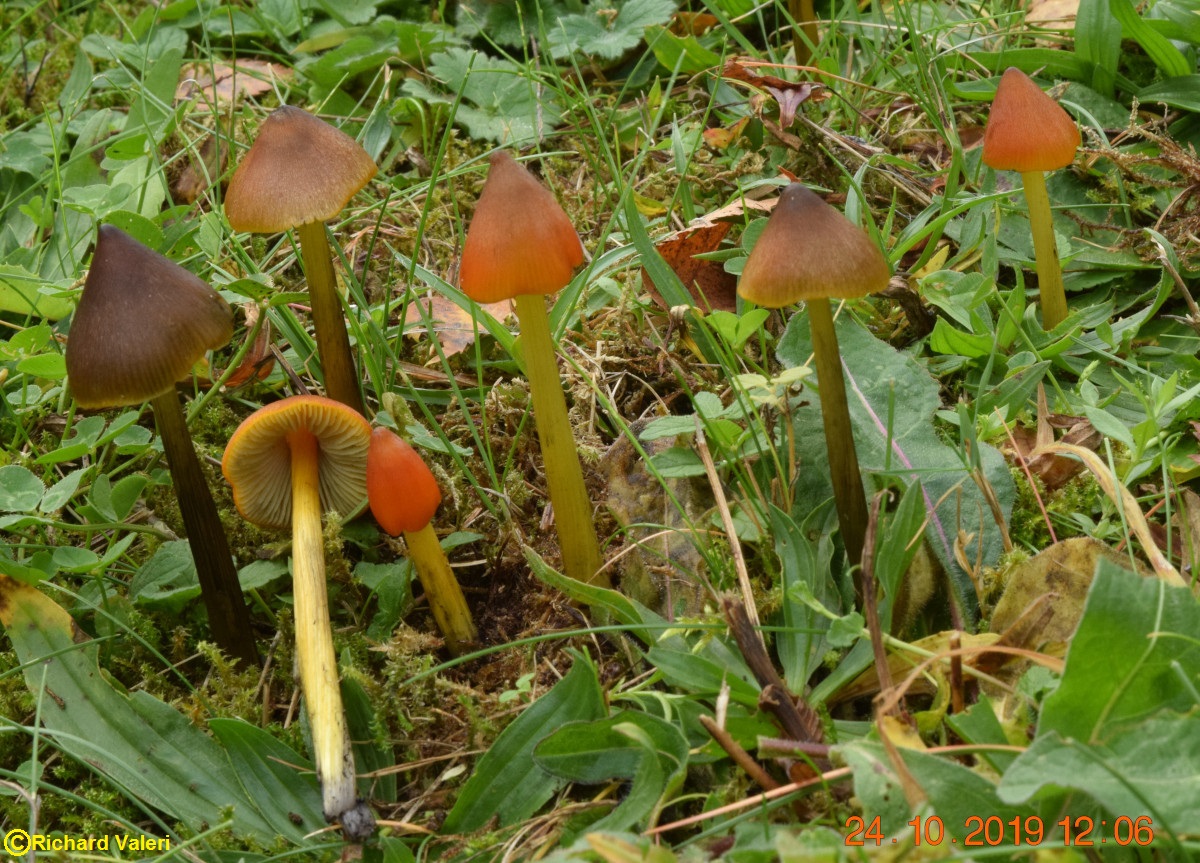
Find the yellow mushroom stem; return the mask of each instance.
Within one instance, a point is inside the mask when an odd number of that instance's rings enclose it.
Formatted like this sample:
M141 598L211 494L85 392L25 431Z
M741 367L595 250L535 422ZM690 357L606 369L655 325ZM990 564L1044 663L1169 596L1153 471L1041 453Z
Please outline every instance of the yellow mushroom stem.
M319 491L318 442L312 434L303 429L289 433L287 440L291 451L294 603L297 655L301 687L309 719L317 774L322 791L323 810L327 820L335 820L353 808L356 802L355 769L341 696L328 607Z
M606 571L601 571L601 557L593 517L593 508L585 486L559 375L543 296L535 294L516 295L514 302L519 322L534 414L559 541L565 574L576 580L604 587L612 587Z
M1047 330L1053 329L1066 318L1068 310L1060 263L1053 228L1050 204L1043 171L1021 172L1032 233L1042 309L1043 327Z
M318 221L303 224L296 228L308 283L317 348L328 397L347 405L362 414L364 410L358 376L351 352L340 296L337 290L331 255L324 224Z
M850 563L855 566L861 563L868 513L854 442L839 349L829 300L820 298L807 300L807 304L829 463L840 530Z
M453 573L432 525L427 524L423 529L403 533L408 548L409 556L415 568L436 622L452 655L458 656L470 645L478 641L478 634L461 588Z

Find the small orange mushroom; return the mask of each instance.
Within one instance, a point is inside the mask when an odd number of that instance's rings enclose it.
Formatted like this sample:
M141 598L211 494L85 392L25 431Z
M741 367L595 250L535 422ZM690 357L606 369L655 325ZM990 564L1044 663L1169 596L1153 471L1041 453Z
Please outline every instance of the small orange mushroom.
M412 446L389 429L378 427L373 430L367 458L366 473L367 491L370 508L380 526L391 536L404 535L411 559L430 605L433 615L451 653L458 656L469 645L478 641L478 635L460 586L452 571L431 523L442 496L434 475Z
M853 436L838 345L829 299L858 297L885 289L891 275L886 259L866 234L805 186L794 182L786 188L745 264L738 287L739 296L759 305L775 308L804 300L808 311L828 454L840 530L851 564L861 563L868 514Z
M1065 319L1068 311L1044 174L1071 164L1081 143L1079 128L1066 112L1024 73L1011 66L1002 74L985 130L982 157L983 162L994 169L1018 171L1022 177L1033 239L1044 328L1051 329Z
M475 302L488 303L513 298L520 325L525 364L565 573L576 580L609 586L607 574L601 570L601 555L594 525L593 509L584 480L567 411L543 295L557 292L570 281L574 269L585 259L579 237L555 197L505 151L492 154L489 173L466 236L460 268L460 286Z
M362 147L345 133L299 108L283 105L265 119L253 144L239 164L229 184L224 203L226 217L234 230L258 233L273 233L296 229L309 285L315 335L327 392L333 398L363 413L359 378L351 354L340 297L338 293L324 223L337 215L360 189L375 175L378 167Z
M262 408L247 417L229 439L221 467L232 488L235 506L248 521L267 528L293 527L292 561L297 663L312 735L316 773L322 789L323 812L328 821L340 820L345 835L357 841L373 833L374 819L365 804L357 800L354 763L339 685L337 659L334 652L326 586L322 512L332 510L348 516L360 511L366 498L365 470L371 428L362 415L340 402L312 395L290 397Z

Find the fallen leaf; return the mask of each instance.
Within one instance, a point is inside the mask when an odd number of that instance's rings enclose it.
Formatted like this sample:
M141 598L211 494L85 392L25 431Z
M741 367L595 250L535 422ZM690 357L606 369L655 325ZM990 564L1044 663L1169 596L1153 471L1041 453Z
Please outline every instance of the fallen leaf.
M1027 23L1054 30L1070 30L1074 28L1080 0L1031 0L1024 19Z
M727 148L741 135L750 118L746 115L729 127L720 127L705 129L702 134L706 143L715 149L720 150Z
M441 345L446 356L452 356L462 352L473 343L477 335L487 331L474 322L470 313L438 293L420 297L407 306L404 322L408 325L424 326L427 321L433 325L433 333ZM479 307L501 321L513 313L512 301L506 300L498 303L483 304Z
M725 271L721 263L694 257L716 250L731 227L728 223L722 222L687 229L668 239L659 242L655 247L692 295L697 307L706 310L736 311L736 276ZM644 269L642 273L643 285L659 305L665 308L666 304Z
M712 14L680 11L675 14L670 26L671 32L678 36L684 37L689 36L700 36L719 24L720 20Z
M272 371L275 361L271 348L270 323L267 319L259 329L254 342L248 350L239 366L226 380L224 386L226 390L231 390L251 382L264 380ZM245 313L247 329L252 330L260 315L260 308L255 303L246 303L241 305Z
M228 148L215 136L210 134L206 137L197 150L189 152L186 165L171 184L172 199L178 203L192 204L224 171L228 158Z
M270 91L278 79L291 80L292 70L281 64L249 59L245 59L232 66L216 61L209 64L189 64L183 68L181 81L176 90L176 100L190 100L202 94L208 102L232 102L238 96L256 96Z

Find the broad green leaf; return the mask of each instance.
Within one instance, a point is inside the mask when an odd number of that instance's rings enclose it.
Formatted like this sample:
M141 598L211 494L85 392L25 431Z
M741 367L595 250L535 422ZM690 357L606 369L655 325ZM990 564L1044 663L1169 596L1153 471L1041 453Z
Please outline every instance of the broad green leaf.
M243 591L247 591L263 587L288 574L289 569L286 560L255 560L238 570L238 577L240 586Z
M688 742L673 723L641 711L625 710L611 717L590 722L575 722L562 726L535 747L534 760L544 769L569 781L595 784L615 779L631 780L631 785L620 805L612 812L591 826L589 830L618 830L637 825L644 826L648 818L665 803L684 776L689 752Z
M377 739L378 720L369 696L360 684L353 678L345 678L339 683L357 771L360 777L358 784L360 797L391 803L396 801L396 774L387 769L396 764L393 748ZM352 665L352 659L347 653L342 660L343 668Z
M884 472L907 484L921 482L928 521L926 536L935 555L953 578L955 586L968 610L975 605L974 585L955 557L955 543L961 530L975 537L965 550L970 561L980 555L984 565L995 565L1003 551L1003 541L988 504L964 462L964 453L943 443L933 426L933 415L940 405L939 383L915 360L883 343L843 314L836 320L858 460L869 484L871 472ZM796 445L801 467L797 481L797 519L832 495L818 394L813 386L804 392L811 405L793 412ZM1006 462L993 447L980 443L976 453L1006 520L1016 496ZM803 365L812 351L806 313L797 313L790 321L776 351L784 366Z
M98 777L198 832L227 822L234 834L267 844L287 826L270 824L247 796L220 746L173 708L141 691L128 696L114 689L101 674L96 661L97 648L82 635L67 612L34 588L0 575L0 622L5 628L24 670L26 683L33 693L52 693L41 713L45 737L65 754L94 770Z
M21 315L31 315L51 320L57 320L69 314L73 308L73 303L65 298L44 293L44 290L58 290L53 284L20 266L10 265L0 265L0 310Z
M129 595L136 603L177 613L191 600L200 595L200 587L194 561L189 544L185 539L163 543L146 563L142 565L129 584Z
M667 23L676 9L673 0L617 0L610 3L597 3L587 6L583 13L562 15L548 34L551 51L556 58L562 58L576 52L592 55L606 60L618 60L623 54L641 43L646 28Z
M1075 53L1081 63L1085 64L1086 73L1067 76L1087 83L1097 92L1109 98L1113 96L1115 74L1120 56L1121 24L1112 13L1108 0L1081 0L1077 9L1075 33Z
M46 492L46 487L38 477L23 466L10 464L0 467L0 512L31 512L36 510Z
M696 74L715 67L721 63L722 56L703 46L695 36L689 35L685 37L677 36L664 26L647 27L646 38L650 49L660 64L667 69L676 70L687 75Z
M228 718L215 718L208 721L209 729L225 751L247 798L256 801L264 814L280 833L295 843L302 843L305 835L324 829L326 825L322 812L320 792L309 762L267 732L240 719Z
M795 597L794 590L802 583L816 601L835 614L842 611L842 598L832 577L831 558L833 551L832 543L811 540L805 530L813 522L828 514L828 510L817 510L804 526L796 524L788 514L772 504L770 515L776 554L782 567L783 593L781 612L784 630L775 633L774 640L785 680L793 691L803 692L810 677L820 666L827 648L826 633L830 624L829 619Z
M1200 679L1200 607L1186 588L1166 586L1160 579L1138 577L1106 560L1101 560L1089 591L1082 618L1068 650L1062 680L1055 692L1046 698L1038 725L1037 736L1057 732L1062 737L1102 745L1110 736L1163 710L1184 713L1196 707L1194 682Z
M535 701L501 733L477 763L475 771L462 788L455 804L443 825L443 832L453 833L477 830L496 816L502 826L513 824L531 816L561 787L563 780L548 773L533 761L533 751L538 743L560 726L572 721L600 719L605 713L604 695L600 687L595 666L586 656L574 652L575 660L570 671L548 692Z
M1179 50L1164 36L1160 34L1139 15L1130 0L1108 0L1109 9L1113 18L1119 21L1125 36L1139 43L1143 49L1159 69L1161 74L1167 78L1187 75L1194 71L1194 64L1189 62Z

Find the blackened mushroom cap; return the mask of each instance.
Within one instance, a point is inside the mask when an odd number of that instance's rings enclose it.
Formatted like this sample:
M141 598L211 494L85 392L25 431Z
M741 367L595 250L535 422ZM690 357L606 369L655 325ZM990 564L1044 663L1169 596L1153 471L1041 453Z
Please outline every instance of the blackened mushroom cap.
M346 516L358 512L366 500L366 461L371 435L371 426L358 412L337 401L319 396L307 395L289 397L260 409L246 418L230 438L222 462L222 471L232 487L235 506L247 520L262 527L280 529L290 527L292 514L291 453L288 438L292 433L308 433L317 438L320 506L322 511L334 510Z
M784 189L776 206L745 265L738 284L738 295L760 306L778 308L803 300L822 298L852 298L883 290L889 281L890 271L884 256L866 234L804 185L794 182Z
M335 217L349 201L377 173L377 166L363 148L350 136L300 108L283 105L270 114L262 124L256 139L237 167L227 189L224 206L227 219L235 230L256 233L278 233L306 223L327 221Z
M78 406L85 408L115 407L140 403L171 390L207 351L221 347L232 338L233 321L230 307L205 281L111 225L101 225L91 265L71 323L66 352L66 363L71 389Z
M460 267L460 286L467 295L480 304L497 302L520 295L553 294L570 282L574 269L584 261L583 248L573 225L551 192L505 151L498 151L490 157L489 173L467 232Z
M1024 172L1056 170L1071 164L1081 143L1081 136L1077 125L1060 105L1044 92L1025 73L1011 66L1003 74L994 99L985 129L982 156L983 162L994 169Z

